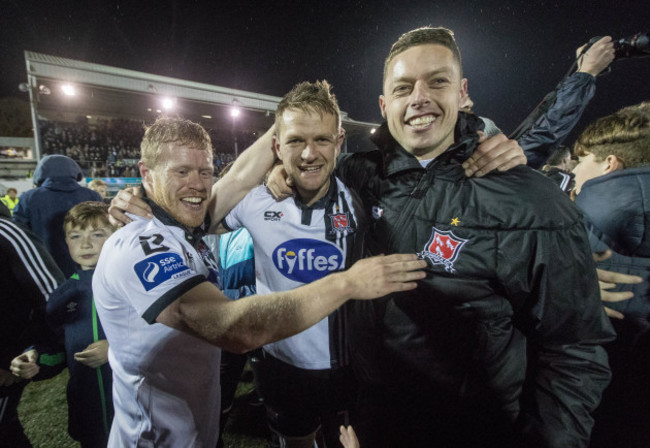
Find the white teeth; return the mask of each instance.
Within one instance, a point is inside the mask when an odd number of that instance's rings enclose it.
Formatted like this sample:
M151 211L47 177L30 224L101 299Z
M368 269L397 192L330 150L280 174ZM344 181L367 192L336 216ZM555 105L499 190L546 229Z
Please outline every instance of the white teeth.
M433 122L437 118L432 115L426 115L424 116L416 117L408 121L408 124L412 126L418 127L419 126L425 126Z
M203 199L194 197L190 197L188 198L184 198L181 200L188 202L197 204L203 201L201 200Z
M301 169L304 171L316 171L320 169L320 167L305 167Z

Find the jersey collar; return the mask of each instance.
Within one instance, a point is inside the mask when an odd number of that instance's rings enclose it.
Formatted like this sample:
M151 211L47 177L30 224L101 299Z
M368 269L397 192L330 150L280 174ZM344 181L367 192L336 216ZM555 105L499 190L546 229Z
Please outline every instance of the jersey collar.
M195 246L200 242L203 236L205 236L210 226L210 217L208 213L203 223L199 226L192 230L179 222L169 214L151 199L147 197L146 192L142 187L144 201L152 208L153 215L166 226L174 226L183 229L186 241Z
M331 202L336 200L338 193L338 189L335 176L330 174L329 186L328 190L324 196L310 206L306 205L299 197L297 194L294 196L294 200L297 207L304 211L308 209L322 209L327 207Z

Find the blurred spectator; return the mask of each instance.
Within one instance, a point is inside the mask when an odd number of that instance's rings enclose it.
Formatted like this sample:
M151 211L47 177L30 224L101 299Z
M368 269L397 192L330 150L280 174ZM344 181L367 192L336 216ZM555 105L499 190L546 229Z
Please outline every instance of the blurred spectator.
M11 215L13 215L14 210L19 201L17 197L17 190L14 188L8 188L6 195L0 198L0 200L9 210Z
M85 201L101 201L102 197L98 193L83 187L78 184L82 177L82 172L77 163L68 157L61 155L50 155L44 157L38 162L34 175L34 182L37 187L22 194L14 213L14 221L33 231L43 240L48 250L67 278L75 272L75 264L71 258L65 243L63 228L64 215L76 204Z
M650 213L650 103L643 103L599 119L587 127L575 144L575 152L581 160L574 170L576 185L576 205L582 210L593 252L611 250L612 256L597 265L601 269L639 276L644 280L639 284L618 285L615 291L632 291L632 299L606 303L606 309L617 333L617 339L606 346L613 375L611 384L604 394L601 405L595 414L596 421L590 446L594 448L647 448L650 439L650 353L650 228L647 223Z
M96 192L104 199L106 198L107 189L107 185L103 180L99 179L93 179L92 181L88 183L88 188Z
M574 162L572 158L571 149L561 144L551 155L540 171L556 183L565 193L570 194L575 185L575 175L571 172L574 166Z
M64 279L56 264L37 236L11 222L8 209L0 203L0 252L3 258L3 266L0 270L0 344L0 445L8 447L31 447L18 418L17 407L26 382L21 381L9 371L10 361L26 347L36 342L51 338L45 323L45 306L49 295Z

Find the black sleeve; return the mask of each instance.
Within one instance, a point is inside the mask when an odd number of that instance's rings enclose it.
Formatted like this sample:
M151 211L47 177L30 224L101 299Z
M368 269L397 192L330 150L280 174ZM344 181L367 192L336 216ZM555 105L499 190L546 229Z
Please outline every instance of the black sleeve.
M528 166L538 170L546 161L555 147L563 142L579 121L584 111L595 93L595 78L587 73L574 73L558 86L556 99L546 112L541 116L527 132L517 139L528 160Z
M28 346L54 337L45 322L45 305L49 296L63 280L63 275L38 238L28 231L6 219L0 219L0 251L3 267L0 277L0 339L4 342L0 348L1 360L3 364L19 354Z
M563 229L546 229L503 232L499 246L499 275L515 310L515 323L528 339L528 369L519 419L529 447L587 447L593 423L591 414L599 403L602 393L611 378L607 356L601 344L612 340L615 334L602 308L595 266L581 220L577 220Z
M19 226L5 220L0 220L0 246L6 265L11 272L15 283L22 291L26 299L31 301L33 305L45 303L49 296L64 280L63 275L51 256L37 237Z

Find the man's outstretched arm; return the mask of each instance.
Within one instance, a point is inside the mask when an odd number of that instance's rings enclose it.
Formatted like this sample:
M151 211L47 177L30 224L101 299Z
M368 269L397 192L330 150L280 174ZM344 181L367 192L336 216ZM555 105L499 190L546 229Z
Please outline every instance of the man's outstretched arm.
M349 299L374 299L394 292L415 289L417 280L424 278L426 262L418 259L415 254L397 254L388 256L378 256L358 261L349 270L331 274L324 278L293 290L261 296L252 296L240 301L230 301L213 285L206 281L196 286L167 307L158 316L156 321L185 332L192 334L229 351L243 353L259 346L291 336L308 328L327 316Z

